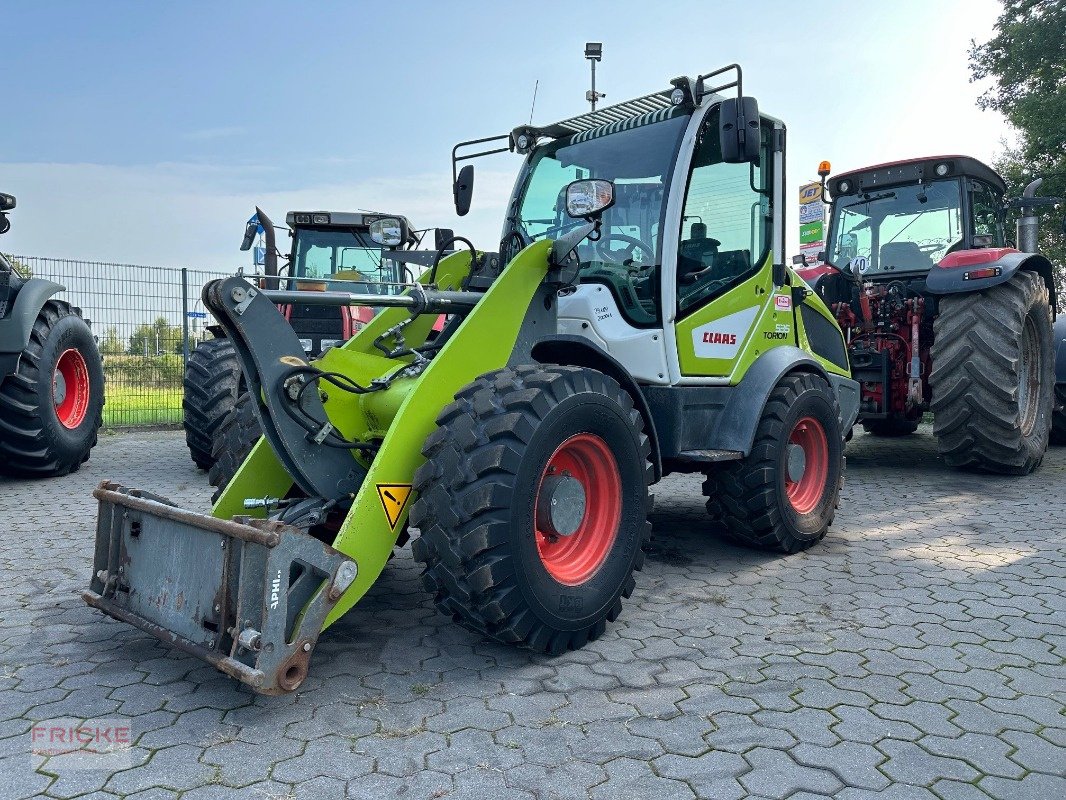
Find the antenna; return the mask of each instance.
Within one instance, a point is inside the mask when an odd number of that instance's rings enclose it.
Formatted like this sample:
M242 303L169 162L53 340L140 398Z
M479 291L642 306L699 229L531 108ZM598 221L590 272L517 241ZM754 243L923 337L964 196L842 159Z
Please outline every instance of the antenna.
M532 122L539 85L539 79L537 79L535 85L529 120L529 125L532 125Z

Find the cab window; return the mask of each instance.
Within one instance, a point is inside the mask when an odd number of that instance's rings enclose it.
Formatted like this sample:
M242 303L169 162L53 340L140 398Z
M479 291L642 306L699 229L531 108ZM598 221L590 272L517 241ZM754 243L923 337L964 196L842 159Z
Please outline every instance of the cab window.
M973 235L978 236L993 236L991 247L1003 247L1005 242L1002 207L1002 201L999 195L989 186L981 181L970 180L970 199L971 219Z
M754 165L725 163L722 159L719 135L719 110L714 108L706 117L701 129L694 154L684 208L678 253L677 290L680 315L693 310L753 274L768 256L772 238L771 146L772 126L763 122L760 162Z

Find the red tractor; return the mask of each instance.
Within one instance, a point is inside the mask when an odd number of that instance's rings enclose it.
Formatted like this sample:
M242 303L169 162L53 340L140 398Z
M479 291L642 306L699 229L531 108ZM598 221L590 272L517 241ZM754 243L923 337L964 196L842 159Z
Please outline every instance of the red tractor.
M1039 465L1045 453L1056 407L1052 323L1057 301L1050 260L1036 252L1037 208L1061 201L1033 196L1041 182L1030 183L1019 200L1005 201L1006 184L996 172L976 159L963 156L938 156L882 164L840 174L828 181L831 209L826 249L817 265L800 267L798 272L834 311L848 343L853 377L861 383L860 421L869 433L880 436L902 436L914 432L926 411L932 411L939 452L949 465L1007 474L1027 474ZM1009 208L1021 209L1015 246L1008 244L1005 220ZM828 163L821 170L824 194Z

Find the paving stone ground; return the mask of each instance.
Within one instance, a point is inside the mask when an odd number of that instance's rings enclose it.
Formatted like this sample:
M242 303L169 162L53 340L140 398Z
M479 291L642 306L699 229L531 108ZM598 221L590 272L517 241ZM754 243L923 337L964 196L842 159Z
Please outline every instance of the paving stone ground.
M848 447L848 478L838 515L827 540L807 553L786 557L752 552L720 541L709 533L695 476L671 476L657 487L653 553L621 618L587 649L552 659L487 643L437 615L421 588L408 550L398 554L367 598L322 638L301 692L278 698L259 697L214 670L84 606L75 594L88 583L95 511L89 492L104 477L158 492L194 509L207 509L209 490L176 432L107 435L82 470L66 479L0 484L0 797L267 798L714 798L1038 798L1066 798L1066 535L1066 449L1052 450L1035 475L1017 479L958 473L942 465L928 429L893 442L859 435ZM62 717L129 720L134 744L126 767L85 771L65 757L30 757L32 724Z

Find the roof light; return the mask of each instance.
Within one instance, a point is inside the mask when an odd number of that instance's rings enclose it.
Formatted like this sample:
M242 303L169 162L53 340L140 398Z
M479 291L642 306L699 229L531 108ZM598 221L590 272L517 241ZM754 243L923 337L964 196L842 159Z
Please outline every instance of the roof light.
M294 215L294 219L296 224L311 224L311 215L307 214L300 214L298 213Z
M820 177L826 177L830 174L831 170L831 165L829 161L824 160L819 163L817 172Z
M851 182L848 180L842 180L838 185L838 191L843 194L846 194L850 192L852 188Z
M312 224L329 224L331 220L329 214L312 214Z
M946 162L941 162L935 166L934 171L936 175L940 177L944 177L948 175L950 171L950 164Z
M685 102L685 93L683 89L679 88L675 88L670 95L671 104L675 106L679 106Z

